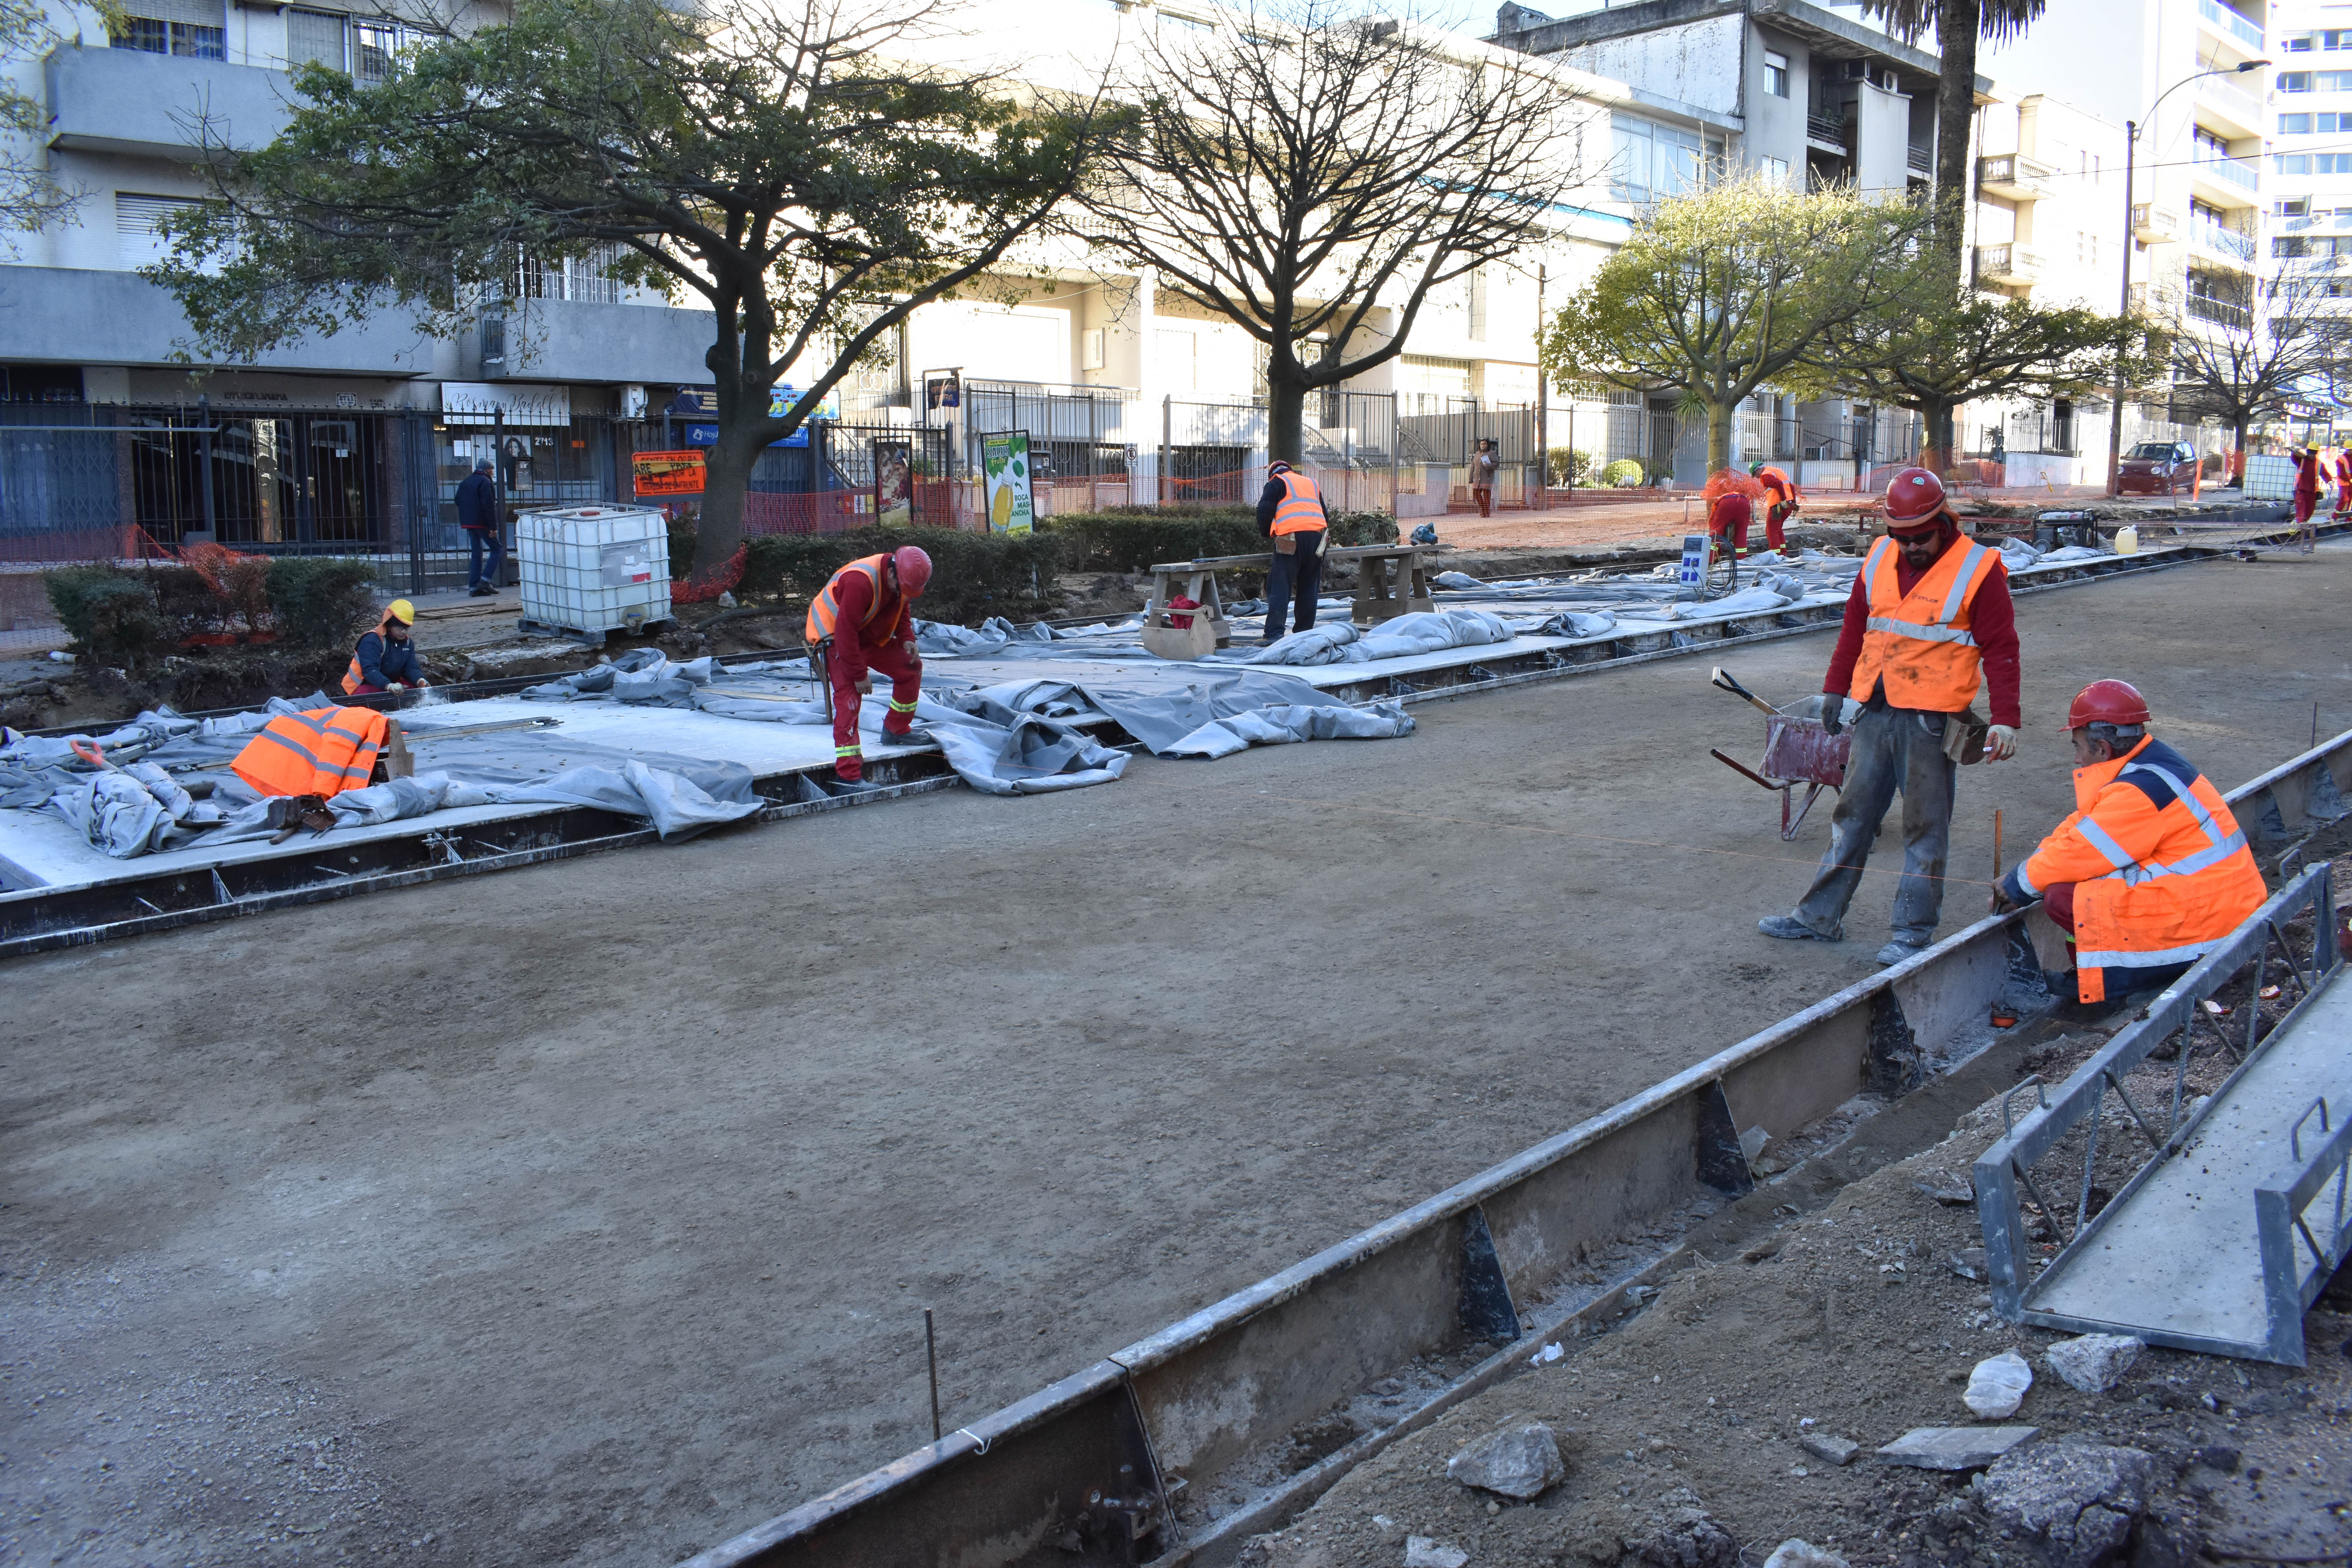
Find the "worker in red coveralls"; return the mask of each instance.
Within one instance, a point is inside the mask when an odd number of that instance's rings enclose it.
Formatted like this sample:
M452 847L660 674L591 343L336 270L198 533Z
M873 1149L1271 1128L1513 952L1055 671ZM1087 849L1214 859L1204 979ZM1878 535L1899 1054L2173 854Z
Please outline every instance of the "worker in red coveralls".
M1747 536L1753 516L1751 502L1747 496L1735 490L1726 490L1713 504L1708 521L1709 531L1717 542L1716 548L1718 553L1727 551L1735 563L1747 554Z
M2336 487L2336 494L2334 516L2336 520L2342 520L2352 514L2352 447L2339 449L2335 463L2335 477Z
M2293 491L2293 519L2303 536L2305 551L2315 547L2315 529L2312 521L2321 487L2319 453L2315 447L2305 447L2294 450L2295 478Z
M1872 546L1849 597L1841 637L1824 682L1823 725L1836 735L1848 700L1860 706L1831 839L1811 886L1791 913L1760 920L1762 933L1784 940L1842 941L1842 921L1894 795L1903 795L1904 869L1894 897L1891 940L1876 954L1881 964L1899 963L1927 950L1939 921L1957 777L1948 728L1964 721L1982 685L1990 687L1991 718L1982 753L1988 763L2011 758L2021 721L2019 643L2001 552L1963 535L1939 478L1916 466L1895 475L1884 503L1888 533Z
M1759 461L1751 465L1750 473L1764 487L1766 508L1766 544L1770 551L1782 552L1786 547L1784 523L1802 505L1802 497L1795 482L1784 469Z
M880 737L886 744L908 742L920 689L921 667L913 637L911 605L928 583L933 565L924 550L908 545L892 552L862 558L841 567L811 605L804 632L809 649L823 658L832 695L836 775L845 786L861 791L877 787L863 782L859 728L860 693L872 690L871 670L891 677L892 690Z

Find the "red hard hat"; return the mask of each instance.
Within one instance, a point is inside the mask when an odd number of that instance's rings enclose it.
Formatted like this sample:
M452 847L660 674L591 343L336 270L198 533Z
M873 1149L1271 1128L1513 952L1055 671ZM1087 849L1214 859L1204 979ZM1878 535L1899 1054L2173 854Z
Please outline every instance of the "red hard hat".
M1884 501L1884 511L1890 528L1916 528L1935 519L1946 507L1947 492L1941 480L1931 470L1913 466L1898 472L1890 482Z
M932 573L932 563L927 552L919 547L904 546L894 552L893 560L900 590L904 597L914 598L921 594Z
M2128 727L2147 724L2151 715L2144 698L2135 687L2120 679L2106 679L2092 682L2075 698L2067 716L2066 728L2071 731L2099 722Z

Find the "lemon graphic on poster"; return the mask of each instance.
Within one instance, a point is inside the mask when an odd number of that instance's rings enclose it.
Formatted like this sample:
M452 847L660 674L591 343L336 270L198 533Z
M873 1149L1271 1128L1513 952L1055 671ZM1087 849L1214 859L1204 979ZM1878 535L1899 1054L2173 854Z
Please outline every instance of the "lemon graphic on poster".
M999 488L992 510L992 526L998 530L1009 529L1013 505L1013 498L1011 484L1006 484Z

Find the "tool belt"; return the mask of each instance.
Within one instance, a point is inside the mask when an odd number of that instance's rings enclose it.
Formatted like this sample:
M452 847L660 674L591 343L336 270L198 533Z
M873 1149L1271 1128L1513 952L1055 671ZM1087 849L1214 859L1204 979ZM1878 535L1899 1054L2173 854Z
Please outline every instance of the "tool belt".
M1298 541L1311 531L1318 541L1313 553L1321 556L1328 546L1329 532L1328 529L1316 529L1272 536L1275 553L1283 554L1296 554L1299 549Z

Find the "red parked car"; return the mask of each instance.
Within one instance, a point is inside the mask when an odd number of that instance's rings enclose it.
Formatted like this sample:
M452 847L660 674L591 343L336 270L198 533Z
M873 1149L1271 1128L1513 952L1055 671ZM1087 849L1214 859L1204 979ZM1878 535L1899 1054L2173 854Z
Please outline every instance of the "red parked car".
M2130 449L2119 466L2117 487L2119 493L2141 492L2168 495L2196 492L2199 459L2192 447L2186 442L2142 442Z

